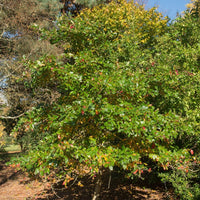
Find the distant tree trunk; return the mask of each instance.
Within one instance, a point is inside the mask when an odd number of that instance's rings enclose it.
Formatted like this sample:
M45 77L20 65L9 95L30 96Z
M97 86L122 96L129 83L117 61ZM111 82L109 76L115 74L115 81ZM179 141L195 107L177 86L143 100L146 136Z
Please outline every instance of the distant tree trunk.
M21 150L23 153L25 151L23 147L23 142L19 142Z
M99 168L99 171L97 177L97 181L95 187L95 189L92 200L99 200L100 194L102 183L102 177L103 171L102 173L102 168Z

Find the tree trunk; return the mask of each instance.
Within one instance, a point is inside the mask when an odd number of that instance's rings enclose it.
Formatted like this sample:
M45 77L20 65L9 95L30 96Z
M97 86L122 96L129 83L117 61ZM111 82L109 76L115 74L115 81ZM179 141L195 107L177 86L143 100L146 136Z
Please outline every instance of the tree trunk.
M102 182L102 168L100 168L97 176L97 182L96 182L94 194L92 200L99 200L101 188Z

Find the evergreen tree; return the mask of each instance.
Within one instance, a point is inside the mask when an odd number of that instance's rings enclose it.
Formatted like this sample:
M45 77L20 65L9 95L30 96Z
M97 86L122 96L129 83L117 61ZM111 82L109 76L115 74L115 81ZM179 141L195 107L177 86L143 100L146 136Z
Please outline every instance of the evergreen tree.
M39 32L34 30L33 25L37 24L41 27L52 28L55 24L54 22L59 14L62 4L57 0L2 0L0 6L0 70L1 74L0 83L0 90L4 92L8 102L7 111L8 109L6 116L2 116L0 117L6 126L6 130L8 134L12 129L17 121L18 117L26 111L33 102L31 98L31 91L27 91L23 84L20 80L23 76L24 73L29 73L24 71L24 66L21 62L22 57L34 60L38 58L44 54L51 54L54 52L56 55L57 49L52 47L49 42L46 42L39 40L40 36Z

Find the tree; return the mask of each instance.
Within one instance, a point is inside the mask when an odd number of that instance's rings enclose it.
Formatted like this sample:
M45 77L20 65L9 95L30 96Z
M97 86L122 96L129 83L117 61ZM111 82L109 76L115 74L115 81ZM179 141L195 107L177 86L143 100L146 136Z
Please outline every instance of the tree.
M1 76L0 80L2 87L1 88L4 92L8 103L6 107L7 107L7 113L4 112L4 116L0 117L5 125L7 134L9 134L16 123L19 117L25 112L32 106L34 101L31 97L31 91L26 89L20 77L23 77L23 73L30 73L24 71L24 66L21 62L23 56L24 61L26 59L31 59L33 60L38 58L44 54L51 54L54 52L59 51L57 48L50 46L49 42L45 41L39 41L39 32L35 32L33 27L34 23L39 24L41 28L42 26L49 28L54 26L54 21L59 14L60 9L62 5L56 0L47 1L43 0L15 1L11 1L3 0L1 4L0 21L0 62Z
M187 4L188 9L192 15L197 16L195 17L199 18L200 8L200 1L198 0L191 0L189 4Z
M70 0L61 0L59 1L63 3L63 8L61 9L61 13L74 16L78 16L76 15L79 14L82 9L87 8L92 8L98 5L105 4L107 4L111 2L111 0L76 0L78 1ZM145 5L147 1L147 0L136 0L135 3L140 3L138 4Z
M20 159L21 166L31 174L60 181L65 185L77 175L82 176L88 174L92 176L96 175L96 185L93 200L99 198L102 181L102 174L107 170L119 169L125 173L127 177L142 176L143 172L150 173L152 169L164 172L162 176L169 181L164 175L174 173L178 176L187 177L187 173L190 172L187 181L200 180L192 174L195 169L199 175L199 114L199 75L198 44L191 43L187 46L181 27L189 21L178 21L170 26L167 25L168 19L163 17L155 8L148 10L138 4L121 0L97 6L90 9L86 9L75 18L70 18L66 16L61 16L57 23L57 27L49 31L41 30L44 35L53 44L64 50L60 55L44 56L35 61L26 62L27 71L31 73L24 76L26 86L37 95L38 91L47 92L49 99L38 103L20 119L13 132L16 136L25 130L24 138L31 137L31 142L26 155ZM196 188L200 185L196 184L192 191L186 190L184 195L188 198L198 197L199 193ZM191 182L186 182L187 188Z

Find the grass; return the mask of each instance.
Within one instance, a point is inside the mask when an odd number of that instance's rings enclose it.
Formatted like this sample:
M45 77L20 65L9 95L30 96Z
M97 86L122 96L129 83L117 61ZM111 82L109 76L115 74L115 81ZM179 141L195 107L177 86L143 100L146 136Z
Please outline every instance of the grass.
M4 148L2 152L0 152L0 161L5 161L3 162L7 161L6 162L12 158L10 157L16 157L21 151L20 145L16 145L12 144L13 145L9 145Z
M4 148L6 152L10 152L21 151L20 145L10 145Z

